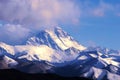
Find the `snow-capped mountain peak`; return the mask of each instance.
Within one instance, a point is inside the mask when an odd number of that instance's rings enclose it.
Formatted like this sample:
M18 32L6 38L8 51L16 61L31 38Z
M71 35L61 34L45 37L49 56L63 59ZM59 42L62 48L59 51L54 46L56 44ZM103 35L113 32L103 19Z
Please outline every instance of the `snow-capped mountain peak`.
M32 45L39 45L44 44L55 49L65 50L69 48L73 47L79 50L84 50L87 48L81 45L76 41L69 35L68 36L67 32L64 31L60 28L58 27L53 30L50 30L40 31L40 33L35 36L30 38L27 42L27 44Z
M69 35L68 34L68 33L62 30L62 29L58 27L53 30L44 30L40 31L37 35L34 36L29 38L27 42L26 40L26 45L16 45L14 46L6 44L1 42L0 45L1 48L5 49L7 54L5 55L9 55L8 54L15 57L15 58L22 59L26 59L30 61L37 61L35 60L39 61L44 60L51 62L62 62L72 60L76 58L79 54L81 50L85 50L87 48L81 45L76 41Z
M7 43L0 42L0 65L0 69L2 64L3 65L2 68L4 68L4 64L3 66L4 63L6 67L15 67L20 66L19 69L23 70L22 69L24 68L27 69L26 72L30 70L31 70L36 73L40 71L41 73L41 70L46 71L50 70L53 73L59 74L65 76L81 76L90 78L95 79L105 80L109 79L110 80L114 80L111 76L115 77L116 80L120 78L120 52L116 50L106 49L108 48L94 47L85 47L80 44L75 40L66 32L61 29L62 28L56 27L55 29L51 30L45 29L47 30L42 30L37 34L32 37L28 38L28 39L24 45L14 45L16 46L5 44ZM66 71L63 70L67 69L66 70Z

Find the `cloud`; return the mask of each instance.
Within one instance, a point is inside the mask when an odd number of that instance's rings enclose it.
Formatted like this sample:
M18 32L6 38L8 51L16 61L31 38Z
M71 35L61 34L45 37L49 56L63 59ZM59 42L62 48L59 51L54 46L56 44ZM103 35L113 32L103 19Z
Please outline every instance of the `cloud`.
M115 8L116 9L114 9L116 13L115 12L116 16L120 16L120 3L118 3Z
M84 4L81 4L83 7L82 11L81 9L82 15L89 16L95 17L93 16L98 17L103 17L110 14L114 15L115 12L119 10L120 9L115 7L117 7L117 3L115 4L110 3L103 0L99 0L96 2L95 3L91 1L86 0L85 2L84 0Z
M55 26L59 24L59 23L63 23L63 24L68 22L69 23L73 22L74 20L78 20L80 16L80 12L78 7L77 7L73 1L69 0L0 0L0 9L1 13L0 15L0 19L10 22L16 22L20 24L22 24L26 26L26 25L30 27L30 26L35 26L37 29L41 26ZM31 27L32 28L34 27Z
M2 41L9 44L21 44L30 34L30 30L21 26L22 25L5 24L4 25L0 25L0 41Z
M101 17L105 15L104 10L102 9L98 9L100 8L96 9L91 13L95 16L101 16Z
M12 43L16 42L17 44L21 43L29 36L29 32L33 32L33 31L37 32L37 30L39 31L41 29L48 28L50 29L55 27L53 26L58 26L60 24L64 25L67 24L71 23L76 25L80 17L80 12L79 8L75 3L74 1L70 0L0 0L0 20L6 22L10 24L1 25L3 26L1 27L0 28L0 41L2 41ZM16 24L18 25L15 25Z
M63 26L67 24L74 25L80 24L80 18L85 16L90 17L88 16L97 17L102 17L106 15L110 12L110 13L114 13L118 16L120 11L118 11L120 7L119 4L112 4L103 0L98 0L97 4L96 6L96 2L88 0L80 1L79 0L77 4L75 1L71 0L0 0L0 20L4 22L4 21L8 23L9 24L1 25L0 30L0 41L8 42L8 39L10 43L14 43L15 41L18 43L22 43L22 41L26 40L29 35L30 32L36 32L40 30L41 29L46 29L46 28L50 29L55 27L56 26L63 25ZM17 33L16 34L16 35L13 34ZM6 35L6 39L5 37ZM23 34L24 33L26 34Z
M93 15L96 16L102 16L107 15L105 14L109 11L112 11L113 10L113 6L109 4L102 1L99 3L99 6L93 10Z

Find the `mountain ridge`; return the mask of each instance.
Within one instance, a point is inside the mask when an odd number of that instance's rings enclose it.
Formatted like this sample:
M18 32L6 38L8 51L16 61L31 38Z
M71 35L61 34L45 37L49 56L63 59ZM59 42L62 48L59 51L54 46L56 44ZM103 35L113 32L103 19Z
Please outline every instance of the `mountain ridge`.
M26 45L14 45L16 46L5 44L7 43L0 42L0 55L1 63L0 69L6 69L13 68L19 70L23 72L32 73L54 73L62 76L66 76L71 77L71 76L84 77L94 79L107 79L114 80L111 76L115 77L116 80L120 78L120 55L119 51L115 50L111 50L106 48L96 47L95 48L91 47L87 47L83 46L80 44L75 40L66 32L64 31L60 28L56 28L53 30L43 30L38 33L38 34L31 37L26 41Z

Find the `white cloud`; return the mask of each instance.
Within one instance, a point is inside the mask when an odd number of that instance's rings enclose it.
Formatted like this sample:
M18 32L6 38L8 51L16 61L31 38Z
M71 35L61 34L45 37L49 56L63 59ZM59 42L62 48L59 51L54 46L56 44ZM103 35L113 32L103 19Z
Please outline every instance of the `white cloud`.
M4 1L0 1L0 9L1 13L0 15L0 19L11 22L19 22L17 23L22 24L29 26L33 26L37 28L38 30L39 26L55 26L59 24L59 23L63 23L63 24L68 22L71 23L76 20L76 21L78 20L80 16L80 12L78 7L77 7L73 1L69 0L6 0L6 2ZM30 27L34 29L36 28Z
M30 30L21 26L22 25L20 25L6 24L5 25L1 25L0 28L0 41L7 42L5 43L12 44L21 44L23 41L24 40L30 35Z
M78 6L71 0L0 0L0 20L4 21L8 23L13 23L11 24L7 24L0 27L0 41L9 42L9 43L13 43L15 42L19 44L20 43L26 39L29 34L30 31L34 31L46 28L52 28L60 23L62 23L62 25L70 23L74 24L78 21L80 16L80 12ZM21 24L19 25L13 25L15 24Z

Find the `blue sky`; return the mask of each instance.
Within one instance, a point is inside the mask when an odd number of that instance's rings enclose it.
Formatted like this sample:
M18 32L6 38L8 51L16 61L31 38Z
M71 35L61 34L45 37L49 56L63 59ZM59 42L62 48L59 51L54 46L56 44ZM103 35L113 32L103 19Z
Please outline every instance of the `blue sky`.
M82 13L80 18L79 25L77 25L75 29L71 26L69 29L65 28L68 32L74 36L78 41L84 45L89 46L100 46L109 48L116 49L120 50L120 20L120 0L113 0L115 1L111 0L76 0L78 5L79 5L83 7L81 8L85 10L81 10ZM96 10L101 10L100 12L95 14L96 13L91 13L95 11L95 10L98 11ZM89 10L88 8L89 6ZM73 30L75 31L72 31Z
M63 26L61 27L76 39L82 44L86 46L100 46L109 48L116 49L120 50L120 44L119 46L120 40L120 0L73 0L46 0L0 0L0 18L1 24L5 23L5 25L0 25L0 41L11 43L17 42L15 44L20 42L26 40L31 32L36 31L42 28L42 29L51 28L55 28L52 26ZM50 26L48 27L42 27L44 26Z

